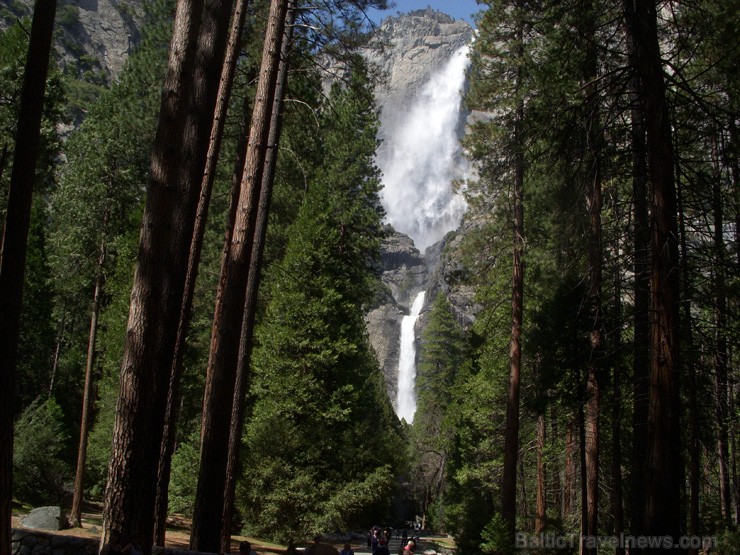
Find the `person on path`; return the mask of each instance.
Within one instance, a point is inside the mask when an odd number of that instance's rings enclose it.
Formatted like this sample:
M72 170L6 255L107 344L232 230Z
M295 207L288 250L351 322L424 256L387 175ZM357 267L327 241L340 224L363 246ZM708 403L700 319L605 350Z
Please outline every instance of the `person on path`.
M375 555L390 555L390 553L387 542L384 538L380 538L378 544L377 548L375 552Z

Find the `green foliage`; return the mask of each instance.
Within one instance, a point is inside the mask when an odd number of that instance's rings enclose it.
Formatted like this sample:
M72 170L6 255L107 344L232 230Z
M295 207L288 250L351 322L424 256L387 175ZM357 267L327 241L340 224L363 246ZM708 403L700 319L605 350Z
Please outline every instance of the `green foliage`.
M169 512L191 515L194 507L197 483L200 443L200 429L196 428L185 440L179 443L172 458L171 469L171 474L168 497Z
M415 490L414 494L427 518L427 529L445 530L444 509L441 499L444 494L445 470L454 431L449 427L448 414L451 409L450 405L454 397L454 387L461 369L466 362L467 346L462 329L454 318L451 305L444 294L440 292L434 301L421 340L416 382L417 406L412 429L412 445L414 465L412 483ZM436 518L430 518L433 504Z
M514 549L509 541L507 529L507 524L501 516L497 513L485 527L481 535L483 540L480 547L482 552L488 554L502 554L509 553Z
M283 541L306 539L319 532L362 524L367 510L381 510L387 504L400 451L398 424L385 392L378 366L366 336L362 308L372 297L372 270L382 234L377 172L372 162L377 122L367 82L360 73L349 89L334 88L321 119L321 165L312 171L306 198L290 231L285 258L269 272L269 307L257 334L258 346L254 353L253 416L245 429L246 458L239 505L248 533Z
M53 398L44 399L38 398L25 409L16 422L14 432L13 471L13 493L19 499L32 503L59 502L63 493L64 482L68 475L69 469L61 457L62 452L68 439L62 425L63 417L61 409Z

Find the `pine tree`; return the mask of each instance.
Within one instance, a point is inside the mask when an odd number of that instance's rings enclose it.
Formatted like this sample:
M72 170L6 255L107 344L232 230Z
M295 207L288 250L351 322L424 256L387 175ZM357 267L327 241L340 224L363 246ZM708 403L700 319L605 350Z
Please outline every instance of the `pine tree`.
M453 387L467 354L465 340L462 329L454 317L451 306L444 294L440 292L434 301L421 337L416 383L417 407L413 424L414 449L418 476L414 480L415 487L420 489L417 494L428 528L437 528L444 525L440 518L428 513L436 507L441 507L452 430L447 429L445 420L453 395Z
M241 509L248 531L277 539L297 541L319 532L360 524L365 510L381 508L389 493L400 447L396 420L364 329L363 306L372 299L372 263L377 259L382 232L378 174L372 160L376 144L377 119L366 79L361 72L344 91L336 84L322 116L321 134L323 162L313 173L297 219L290 230L286 258L270 272L269 305L265 319L257 333L257 347L254 354L253 416L246 429L247 451Z

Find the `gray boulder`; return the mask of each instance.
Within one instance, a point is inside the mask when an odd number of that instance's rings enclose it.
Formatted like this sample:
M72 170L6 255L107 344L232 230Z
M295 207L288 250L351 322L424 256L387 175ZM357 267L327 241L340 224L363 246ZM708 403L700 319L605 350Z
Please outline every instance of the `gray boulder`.
M63 516L61 507L57 506L46 506L32 509L21 521L22 526L29 528L49 530L61 530L65 528L66 520L66 516Z

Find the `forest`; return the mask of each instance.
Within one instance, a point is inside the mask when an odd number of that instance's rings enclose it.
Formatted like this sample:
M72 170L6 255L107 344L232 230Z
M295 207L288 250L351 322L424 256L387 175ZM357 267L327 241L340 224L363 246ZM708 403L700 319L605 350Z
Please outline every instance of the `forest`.
M383 178L376 164L378 110L372 90L382 76L358 54L374 31L366 10L391 7L386 0L142 0L141 41L112 83L89 58L60 59L51 44L75 18L70 5L54 0L35 0L32 11L10 0L0 10L0 175L0 555L11 555L11 515L15 507L62 503L76 527L85 501L103 504L102 544L163 545L168 514L191 518L190 550L229 553L232 533L290 545L308 543L316 534L368 530L374 523L401 526L420 515L425 531L450 535L458 555L536 553L737 553L740 545L740 370L738 361L740 265L740 7L736 0L480 0L464 105L475 116L462 141L475 175L454 185L467 201L466 225L453 233L458 281L475 288L478 311L473 325L462 327L444 293L431 300L418 352L417 409L412 425L396 417L363 318L388 292L379 277L380 247L388 232L380 199Z

